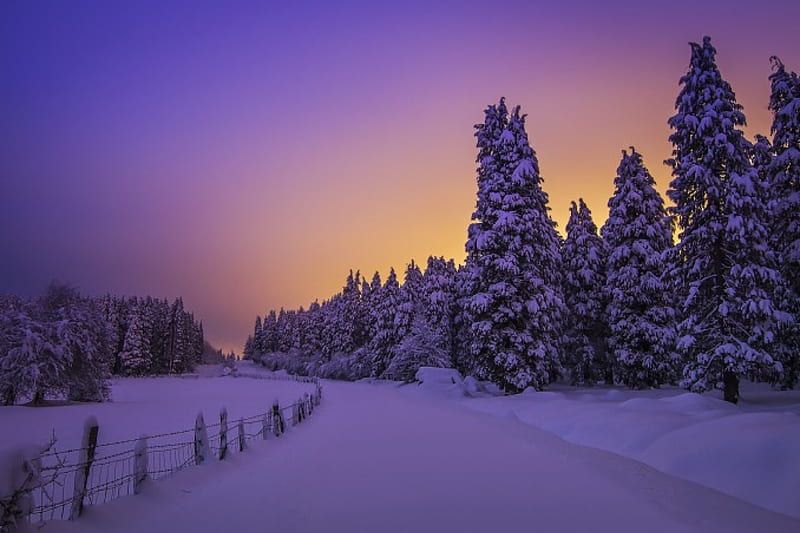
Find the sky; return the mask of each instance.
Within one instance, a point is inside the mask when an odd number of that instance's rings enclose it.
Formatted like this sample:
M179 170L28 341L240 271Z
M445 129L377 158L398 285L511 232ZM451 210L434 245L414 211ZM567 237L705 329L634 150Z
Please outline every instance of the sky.
M747 134L769 133L769 56L778 55L790 70L800 70L800 2L761 3L734 0L636 2L580 0L509 2L373 2L29 1L5 0L0 9L0 292L33 297L53 278L71 283L85 294L183 296L186 307L203 320L206 337L219 348L240 351L257 315L279 307L296 308L338 293L350 269L386 276L391 265L401 272L412 257L423 264L430 254L461 260L477 188L473 125L483 120L483 110L502 96L528 114L527 129L539 161L553 216L563 233L570 201L583 196L601 226L622 150L635 145L664 193L669 181L669 119L691 51L687 43L711 35L723 77L730 82L748 118Z

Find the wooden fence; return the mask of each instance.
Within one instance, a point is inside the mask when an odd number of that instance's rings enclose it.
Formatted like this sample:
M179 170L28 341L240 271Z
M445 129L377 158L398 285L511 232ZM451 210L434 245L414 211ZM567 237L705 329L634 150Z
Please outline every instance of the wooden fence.
M75 519L80 516L85 505L97 505L126 495L137 494L148 480L159 479L193 465L199 465L211 460L223 460L231 454L245 452L249 441L280 437L290 427L298 425L311 415L322 399L322 390L318 380L312 378L276 377L272 379L298 381L315 384L313 393L306 393L291 405L281 406L276 402L264 412L229 423L226 408L222 408L217 422L206 424L202 413L197 414L193 428L172 432L98 444L101 428L94 418L90 417L85 424L83 442L80 448L59 451L49 448L46 452L30 457L23 457L18 466L27 481L12 495L0 501L0 513L8 523L11 511L23 515L16 518L38 524L55 519ZM0 531L12 528L0 520Z

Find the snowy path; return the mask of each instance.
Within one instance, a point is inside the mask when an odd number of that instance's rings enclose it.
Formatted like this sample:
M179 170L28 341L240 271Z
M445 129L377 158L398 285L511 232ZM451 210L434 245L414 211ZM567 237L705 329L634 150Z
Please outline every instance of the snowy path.
M215 532L223 531L328 532L467 532L524 531L777 532L800 531L799 520L767 511L704 487L663 474L634 461L601 451L570 444L536 428L466 410L441 399L429 398L416 392L361 384L325 383L323 404L311 421L295 429L284 439L268 442L225 464L192 469L167 482L153 484L145 495L120 500L90 510L89 516L74 523L50 523L43 531L165 532L172 531Z

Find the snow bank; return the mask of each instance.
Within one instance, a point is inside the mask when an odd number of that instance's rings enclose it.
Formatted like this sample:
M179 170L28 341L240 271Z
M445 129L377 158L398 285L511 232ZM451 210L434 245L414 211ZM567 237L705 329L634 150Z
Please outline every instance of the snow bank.
M764 387L748 384L743 390L743 402L736 406L710 395L699 395L672 388L655 391L636 391L597 388L591 389L563 388L555 392L525 392L519 395L501 398L464 400L463 405L476 410L502 417L514 416L523 422L548 431L570 442L609 451L638 460L671 475L696 482L772 510L800 517L800 422L796 409L800 404L800 393L765 391ZM758 400L748 405L748 396Z

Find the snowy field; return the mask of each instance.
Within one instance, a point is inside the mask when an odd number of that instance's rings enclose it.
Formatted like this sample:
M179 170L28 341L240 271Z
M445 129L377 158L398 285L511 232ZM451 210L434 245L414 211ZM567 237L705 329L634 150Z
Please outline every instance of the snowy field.
M98 444L108 442L193 428L198 412L203 412L207 425L218 421L220 409L225 406L231 424L240 418L266 412L277 398L281 405L292 404L305 393L313 391L313 385L289 381L260 380L228 377L207 377L221 374L219 366L200 368L200 373L206 377L182 377L121 378L113 380L111 402L41 407L0 407L0 453L22 445L47 443L54 431L57 439L57 449L68 449L80 446L84 422L90 416L95 416L99 425Z
M730 406L709 396L688 395L677 389L636 393L615 389L557 389L551 392L497 398L447 379L434 384L429 377L424 384L323 382L323 402L308 422L290 429L285 438L256 441L243 453L185 470L163 480L148 483L143 493L89 508L78 521L49 521L41 532L217 532L223 530L299 532L477 532L536 529L541 531L690 532L799 532L797 470L798 414L797 393L782 394L746 388L742 407ZM114 384L114 404L37 409L0 408L2 433L20 442L47 435L50 424L67 436L90 411L118 432L107 438L170 430L190 423L199 408L212 418L224 402L234 418L269 405L276 396L287 403L312 385L254 379L271 373L243 364L242 373L251 377L225 378L120 380ZM685 479L681 472L663 473L680 466L695 472L720 473L715 483L749 477L750 484L738 498ZM761 490L770 502L753 502ZM784 506L783 515L763 508ZM729 442L725 454L717 447ZM757 455L742 457L749 448Z

